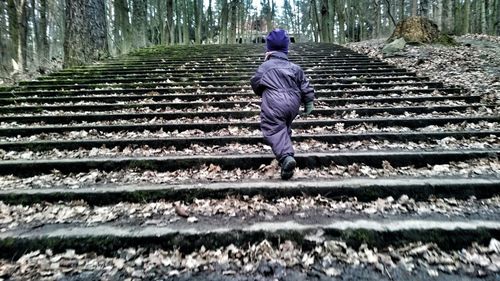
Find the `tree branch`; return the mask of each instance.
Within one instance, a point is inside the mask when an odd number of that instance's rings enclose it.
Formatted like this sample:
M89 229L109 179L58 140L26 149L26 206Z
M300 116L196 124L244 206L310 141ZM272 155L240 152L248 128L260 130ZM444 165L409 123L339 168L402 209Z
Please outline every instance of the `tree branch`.
M391 5L389 1L390 0L385 0L387 4L387 12L390 18L394 25L395 26L396 26L396 22L394 18L391 13Z

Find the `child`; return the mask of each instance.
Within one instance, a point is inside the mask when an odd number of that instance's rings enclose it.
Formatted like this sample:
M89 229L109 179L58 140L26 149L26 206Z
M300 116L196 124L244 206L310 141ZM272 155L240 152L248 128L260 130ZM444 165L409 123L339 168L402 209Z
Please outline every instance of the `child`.
M261 110L261 128L265 141L270 144L275 155L281 166L281 177L284 181L290 179L293 175L296 164L291 138L291 124L299 112L300 104L304 102L305 106L304 114L309 115L314 108L313 104L314 96L314 91L304 74L303 70L298 66L290 62L287 56L288 52L289 38L285 30L279 29L275 29L266 37L267 50L265 57L265 61L258 69L256 73L251 79L251 85L254 92L258 95L262 97Z

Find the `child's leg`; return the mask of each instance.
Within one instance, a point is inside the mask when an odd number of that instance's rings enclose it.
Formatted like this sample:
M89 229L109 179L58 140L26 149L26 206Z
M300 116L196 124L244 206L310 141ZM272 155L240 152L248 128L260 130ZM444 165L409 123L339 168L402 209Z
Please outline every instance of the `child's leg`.
M261 128L265 141L272 147L273 152L276 156L277 160L281 162L286 156L294 156L294 151L292 143L290 136L291 130L287 125L285 120L273 120L261 114Z
M277 101L264 96L262 105L261 106L261 130L266 141L272 148L273 152L281 163L281 161L288 156L294 156L294 151L291 139L291 125L297 114L299 109L299 101L291 100L284 97L283 96Z

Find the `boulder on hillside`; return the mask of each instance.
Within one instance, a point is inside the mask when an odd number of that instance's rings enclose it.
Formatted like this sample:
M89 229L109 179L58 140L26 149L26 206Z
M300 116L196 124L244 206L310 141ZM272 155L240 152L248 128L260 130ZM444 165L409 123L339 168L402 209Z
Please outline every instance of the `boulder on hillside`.
M422 17L410 17L405 19L398 23L393 33L387 41L391 42L397 39L404 38L404 40L410 44L435 43L446 45L455 45L456 43L454 39L447 35L440 32L437 25L429 19Z
M387 56L392 56L403 50L404 50L405 46L406 46L406 42L404 38L399 38L387 44L383 47L382 51L384 55L384 56L389 57Z

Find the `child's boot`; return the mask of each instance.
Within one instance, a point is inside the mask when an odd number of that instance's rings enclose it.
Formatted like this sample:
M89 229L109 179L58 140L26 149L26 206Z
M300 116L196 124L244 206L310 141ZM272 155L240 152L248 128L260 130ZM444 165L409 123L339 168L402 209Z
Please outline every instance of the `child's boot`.
M283 161L281 167L281 177L283 180L287 180L291 178L293 176L295 167L296 167L296 163L295 159L291 156L287 156Z

